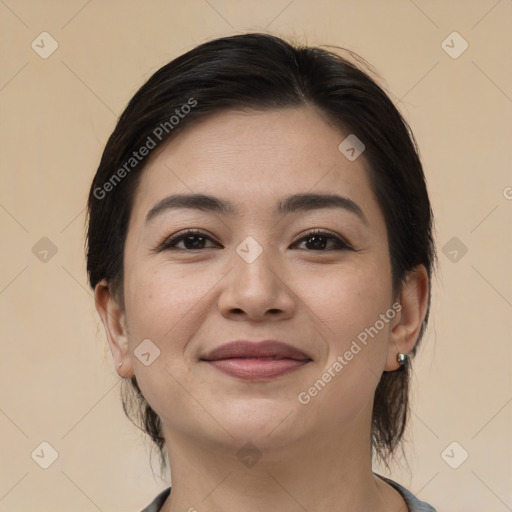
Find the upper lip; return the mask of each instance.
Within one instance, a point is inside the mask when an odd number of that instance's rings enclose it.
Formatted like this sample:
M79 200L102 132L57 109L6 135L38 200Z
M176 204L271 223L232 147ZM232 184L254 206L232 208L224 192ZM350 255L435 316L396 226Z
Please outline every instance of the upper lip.
M265 340L256 342L244 340L236 340L222 345L210 351L201 357L202 360L211 361L233 358L269 358L282 359L287 358L302 361L311 359L305 353L294 347L285 343L273 340Z

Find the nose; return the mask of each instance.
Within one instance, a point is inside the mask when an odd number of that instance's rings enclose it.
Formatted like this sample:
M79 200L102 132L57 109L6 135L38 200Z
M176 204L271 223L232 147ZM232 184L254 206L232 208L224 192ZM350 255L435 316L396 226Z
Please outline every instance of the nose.
M284 276L288 275L271 254L269 250L263 250L259 257L251 262L246 261L234 251L233 260L233 267L224 280L224 286L218 300L218 306L223 316L230 319L259 321L280 320L291 318L295 314L296 302L292 288L292 283Z

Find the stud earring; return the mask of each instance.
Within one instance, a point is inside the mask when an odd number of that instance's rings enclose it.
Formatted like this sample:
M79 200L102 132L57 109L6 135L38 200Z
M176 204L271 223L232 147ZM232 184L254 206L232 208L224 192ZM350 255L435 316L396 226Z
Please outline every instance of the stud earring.
M408 362L408 356L407 354L399 353L397 355L397 362L402 366L406 365Z
M123 363L124 362L120 362L118 365L118 367L121 367Z

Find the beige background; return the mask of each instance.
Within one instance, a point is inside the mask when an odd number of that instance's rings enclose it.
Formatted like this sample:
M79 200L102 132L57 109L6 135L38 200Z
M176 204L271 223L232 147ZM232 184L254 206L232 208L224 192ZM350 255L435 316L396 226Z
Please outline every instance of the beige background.
M126 103L146 78L162 65L197 44L213 38L248 31L266 31L314 44L344 45L367 59L387 82L388 91L411 124L419 143L436 217L440 272L434 284L432 321L415 366L412 419L409 432L408 462L393 468L391 476L442 512L500 512L512 509L512 385L511 381L512 285L511 255L512 183L510 148L512 103L511 38L512 6L511 0L447 1L395 0L391 1L269 0L256 2L225 0L156 1L82 0L0 0L0 29L2 64L0 69L1 149L0 221L2 237L0 256L1 365L0 370L0 512L140 511L168 483L153 476L144 437L125 418L120 405L118 377L86 281L83 241L86 197L104 145ZM455 30L470 44L458 58L451 58L440 44ZM58 49L45 60L30 46L44 30L58 42ZM35 463L50 455L30 457L44 440L59 453L55 462L45 470ZM48 237L58 250L45 256L37 241ZM467 247L467 254L453 253L452 236ZM454 52L462 48L460 40L447 40ZM466 450L470 456L456 469L449 466L460 464Z

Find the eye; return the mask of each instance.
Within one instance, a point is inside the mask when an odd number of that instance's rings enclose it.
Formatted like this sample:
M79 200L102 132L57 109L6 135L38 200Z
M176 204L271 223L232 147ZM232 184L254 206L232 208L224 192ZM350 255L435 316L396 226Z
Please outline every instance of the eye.
M212 240L211 237L200 231L192 229L189 229L184 232L172 236L166 239L159 249L162 250L198 250L205 249L204 245L206 240ZM178 247L176 246L183 242L184 246Z
M340 237L329 232L324 231L320 230L313 230L301 238L298 242L306 241L312 249L317 252L326 252L325 248L328 244L327 241L331 240L334 245L334 248L329 250L353 250L347 242Z

